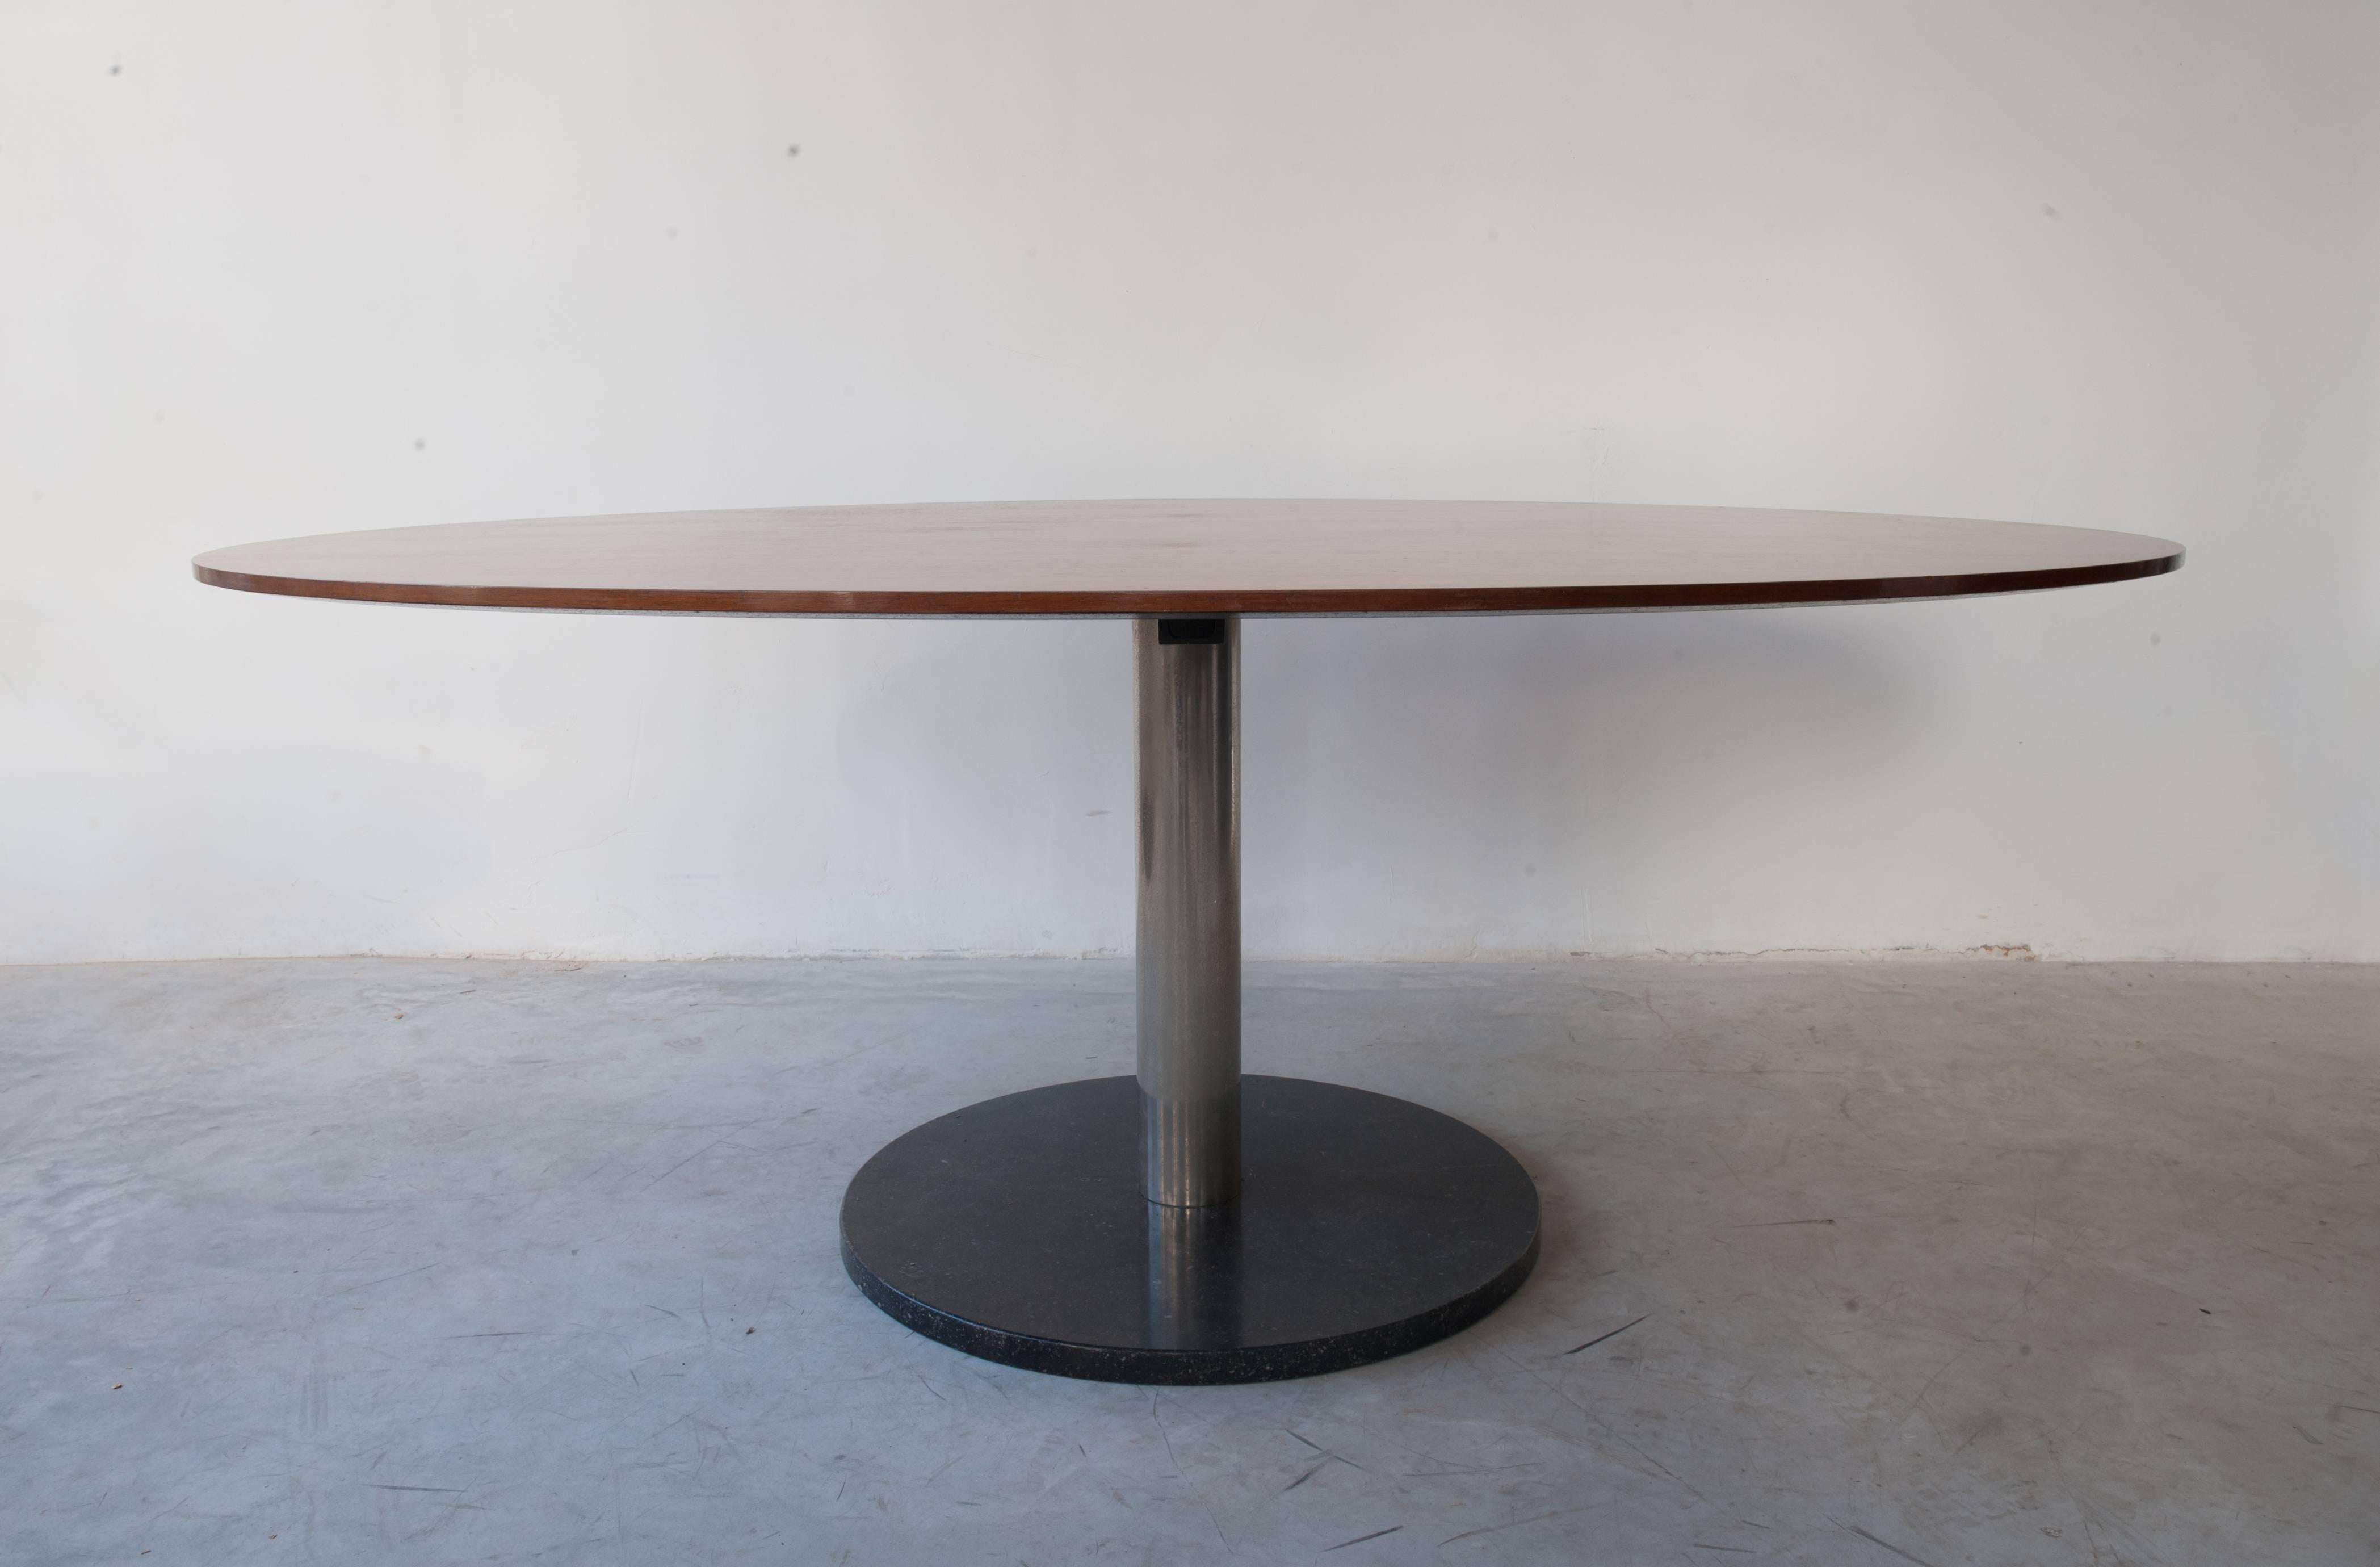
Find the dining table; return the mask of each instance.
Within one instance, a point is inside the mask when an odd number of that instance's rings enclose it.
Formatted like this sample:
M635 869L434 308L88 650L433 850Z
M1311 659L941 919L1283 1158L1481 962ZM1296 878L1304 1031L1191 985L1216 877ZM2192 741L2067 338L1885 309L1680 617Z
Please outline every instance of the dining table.
M2181 565L2180 545L2134 533L2027 523L1864 513L1558 502L1307 499L1064 501L846 505L462 522L322 534L218 548L192 562L200 582L249 592L398 604L685 615L1116 619L1128 628L1135 701L1135 1071L1018 1089L941 1115L894 1138L853 1172L840 1208L842 1257L852 1282L889 1317L923 1336L990 1361L1072 1377L1145 1384L1232 1384L1314 1375L1397 1355L1475 1324L1522 1287L1540 1252L1539 1195L1521 1160L1488 1134L1423 1104L1348 1086L1243 1070L1241 754L1242 626L1248 618L1500 615L1867 603L2065 589L2155 577Z

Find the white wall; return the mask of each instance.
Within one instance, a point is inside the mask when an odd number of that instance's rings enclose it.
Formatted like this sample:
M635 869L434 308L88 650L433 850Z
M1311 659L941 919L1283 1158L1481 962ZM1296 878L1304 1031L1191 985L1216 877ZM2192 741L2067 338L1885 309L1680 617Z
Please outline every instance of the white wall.
M2191 547L2177 578L2003 601L1686 615L1252 624L1246 635L1246 881L1253 952L1358 956L2025 944L2048 955L2380 958L2380 11L2367 0L2110 3L902 4L10 1L0 11L0 959L375 952L662 954L1123 949L1130 944L1128 640L1121 624L743 623L401 610L249 598L194 585L189 553L257 537L474 517L901 498L1283 494L1621 499L1963 514L2145 530Z

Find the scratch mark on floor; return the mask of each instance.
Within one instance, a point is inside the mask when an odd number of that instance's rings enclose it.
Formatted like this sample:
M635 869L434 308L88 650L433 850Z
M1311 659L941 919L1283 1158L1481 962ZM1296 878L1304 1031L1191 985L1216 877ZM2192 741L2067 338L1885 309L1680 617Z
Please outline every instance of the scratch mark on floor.
M1651 990L1649 987L1643 992L1643 1003L1666 1031L1674 1031L1674 1026L1652 1000Z
M438 1265L433 1262L393 1275L362 1282L327 1293L323 1298L329 1298L387 1282L426 1270Z
M1569 1405L1587 1420L1605 1439L1622 1447L1700 1501L1707 1504L1710 1499L1640 1446L1615 1430L1591 1409L1506 1352L1499 1349L1493 1351L1522 1374Z
M1928 1378L1910 1404L1895 1421L1891 1429L1896 1432L1921 1407L1925 1398L1931 1389L1967 1352L1963 1349L1951 1356Z
M721 1136L673 1165L649 1183L649 1186L657 1184L662 1181L728 1140L735 1134L731 1132Z
M1895 1545L1877 1537L1857 1525L1846 1525L1830 1518L1829 1522L1837 1523L1837 1526L1845 1528L1849 1532L1919 1567L1935 1567L1931 1563Z
M1327 1553L1381 1537L1401 1531L1404 1525L1395 1525L1348 1540L1326 1549L1323 1553Z
M1180 1466L1168 1433L1158 1415L1159 1395L1152 1391L1149 1410L1149 1417L1160 1434L1176 1477L1180 1477Z
M1461 1540L1521 1526L1552 1518L1592 1510L1591 1506L1549 1512L1500 1524L1483 1526L1463 1532L1440 1542L1440 1549Z
M1563 1353L1563 1357L1586 1350L1615 1337L1648 1318L1650 1314L1646 1314Z

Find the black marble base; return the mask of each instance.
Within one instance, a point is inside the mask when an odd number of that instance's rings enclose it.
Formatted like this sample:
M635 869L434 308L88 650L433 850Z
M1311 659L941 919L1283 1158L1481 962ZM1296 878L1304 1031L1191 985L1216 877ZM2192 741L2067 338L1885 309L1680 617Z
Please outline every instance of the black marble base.
M1483 1318L1518 1289L1538 1257L1538 1197L1526 1172L1494 1141L1453 1118L1401 1099L1331 1084L1260 1075L1243 1079L1245 1191L1238 1202L1210 1209L1168 1209L1144 1201L1139 1185L1140 1088L1133 1076L1061 1083L978 1103L917 1127L880 1150L851 1181L842 1210L843 1254L849 1275L880 1308L921 1334L986 1359L1068 1377L1147 1384L1220 1384L1299 1378L1394 1356L1453 1333Z

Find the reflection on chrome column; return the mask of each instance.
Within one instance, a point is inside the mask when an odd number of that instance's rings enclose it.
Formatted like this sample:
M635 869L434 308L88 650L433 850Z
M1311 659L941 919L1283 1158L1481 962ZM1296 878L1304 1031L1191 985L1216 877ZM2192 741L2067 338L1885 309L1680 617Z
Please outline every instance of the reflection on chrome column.
M1243 1288L1242 1208L1237 1202L1191 1209L1150 1201L1145 1205L1148 1217L1148 1343L1154 1349L1210 1350L1235 1346L1241 1342Z

